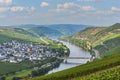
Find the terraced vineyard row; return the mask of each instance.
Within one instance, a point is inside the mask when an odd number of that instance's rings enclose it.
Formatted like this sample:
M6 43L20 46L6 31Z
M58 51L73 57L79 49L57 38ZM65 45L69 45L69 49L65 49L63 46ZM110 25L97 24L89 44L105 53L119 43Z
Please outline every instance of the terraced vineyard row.
M92 74L84 77L81 77L73 79L71 80L120 80L120 66L119 66L117 67L116 67L102 71L95 73Z

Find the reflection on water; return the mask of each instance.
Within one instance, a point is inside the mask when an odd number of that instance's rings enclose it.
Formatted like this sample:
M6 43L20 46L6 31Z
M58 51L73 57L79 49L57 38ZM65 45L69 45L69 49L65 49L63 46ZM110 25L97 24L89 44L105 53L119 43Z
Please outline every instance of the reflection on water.
M61 63L59 67L50 71L49 72L48 74L59 71L63 70L77 66L85 63L90 60L88 59L68 59L67 61L68 63L67 64L63 63ZM67 46L70 50L70 55L68 56L73 57L90 57L90 53L86 51L83 50L83 49L76 46L67 42L61 41L63 44Z

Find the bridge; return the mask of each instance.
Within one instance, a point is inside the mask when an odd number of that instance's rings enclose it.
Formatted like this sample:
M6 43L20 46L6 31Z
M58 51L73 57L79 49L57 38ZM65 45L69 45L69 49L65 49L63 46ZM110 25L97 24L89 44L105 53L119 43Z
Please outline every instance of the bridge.
M59 59L91 59L91 57L56 57Z
M89 61L92 61L93 59L92 55L91 57L56 57L59 59L64 59L64 62L67 63L67 60L70 59L89 59Z

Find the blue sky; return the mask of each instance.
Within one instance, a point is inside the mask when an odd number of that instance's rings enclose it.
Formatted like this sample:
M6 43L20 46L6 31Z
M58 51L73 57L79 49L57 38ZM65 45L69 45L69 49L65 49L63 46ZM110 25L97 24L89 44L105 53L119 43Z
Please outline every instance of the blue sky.
M119 23L120 21L120 0L0 0L0 25L11 25L28 24L85 24L89 25L106 26L111 25L115 23Z

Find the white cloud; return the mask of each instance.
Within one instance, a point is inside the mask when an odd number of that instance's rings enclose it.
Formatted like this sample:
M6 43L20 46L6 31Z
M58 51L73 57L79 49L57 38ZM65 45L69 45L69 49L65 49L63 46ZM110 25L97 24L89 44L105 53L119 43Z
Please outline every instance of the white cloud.
M116 7L112 7L111 10L114 11L120 11L120 8Z
M12 2L12 0L0 0L0 4L11 4Z
M94 12L94 14L101 15L108 15L113 14L113 11L109 10L98 10Z
M32 6L31 9L31 11L34 11L36 8Z
M5 7L0 7L0 12L5 12L9 10L9 8Z
M65 9L76 6L77 5L72 2L68 2L70 3L59 4L58 3L57 8L64 8Z
M49 3L45 2L41 2L40 6L43 7L48 7L49 5Z
M5 18L7 16L5 15L0 15L0 18Z
M77 1L84 2L96 2L105 1L107 0L79 0Z
M80 8L83 10L89 11L90 10L95 10L95 8L91 6L81 6Z
M10 10L14 12L18 11L22 11L26 8L22 7L17 7L19 6L15 7L11 7Z
M119 12L120 10L120 8L116 7L111 7L111 9L105 10L97 10L93 13L99 15L109 15L116 14L118 10Z
M67 2L69 3L59 4L58 3L57 7L56 11L58 12L68 10L79 10L88 11L95 10L95 8L91 6L81 6L72 2Z
M82 2L84 1L85 2L93 2L97 0L77 0Z
M28 11L29 12L30 11L34 11L36 9L32 6L33 7L27 7L17 6L13 6L15 7L11 7L10 10L10 11L15 12Z
M72 2L68 2L70 3L58 4L57 7L56 11L58 12L63 11L66 9L71 8L77 6L77 5Z
M5 12L9 11L14 12L20 12L24 11L29 12L34 11L36 8L32 6L33 7L27 7L17 6L13 6L11 7L0 7L0 12Z

